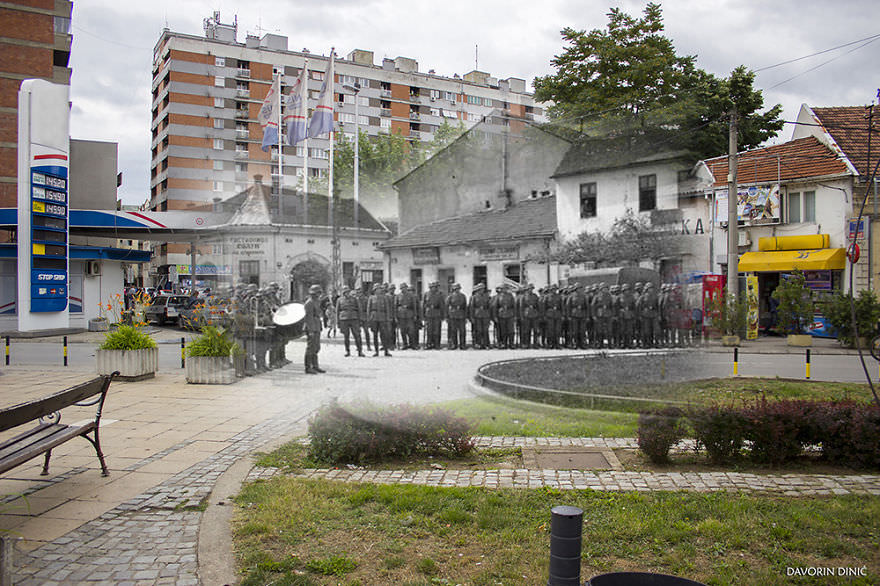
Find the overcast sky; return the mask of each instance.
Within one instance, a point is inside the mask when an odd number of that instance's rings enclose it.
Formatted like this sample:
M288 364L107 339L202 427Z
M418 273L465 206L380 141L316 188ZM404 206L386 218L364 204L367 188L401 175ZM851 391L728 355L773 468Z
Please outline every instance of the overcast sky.
M499 78L520 77L530 82L537 76L554 72L549 61L564 48L559 32L564 26L587 30L606 27L608 7L617 6L637 17L646 3L591 0L545 0L530 3L493 0L190 0L153 0L135 3L115 0L74 0L72 32L71 135L76 138L119 142L119 167L124 177L119 193L125 203L140 204L149 197L151 69L153 49L163 28L194 35L203 35L202 20L220 9L222 22L229 23L237 16L241 43L247 34L277 33L289 37L289 48L327 55L331 46L343 57L353 48L373 50L376 58L404 56L416 59L422 72L434 69L440 75L464 74L474 69L477 56L479 69ZM872 3L865 0L711 0L678 0L662 3L667 36L672 40L679 55L696 55L698 67L722 77L741 64L756 70L823 51L880 33ZM858 43L758 73L756 86L764 91L765 105L783 104L785 120L794 120L802 103L818 106L865 105L875 100L880 80L880 38L868 44ZM778 140L789 140L792 128L787 124Z

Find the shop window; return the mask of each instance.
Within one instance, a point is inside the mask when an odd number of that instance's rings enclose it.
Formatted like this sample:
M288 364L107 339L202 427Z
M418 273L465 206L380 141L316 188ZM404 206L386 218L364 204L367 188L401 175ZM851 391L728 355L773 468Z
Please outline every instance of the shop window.
M801 222L801 200L800 193L789 193L788 198L788 219L789 223L797 223Z
M259 279L260 265L259 260L244 260L239 262L239 274L242 282L246 284L255 284L259 285Z
M656 209L656 175L654 174L639 176L639 212L650 211Z
M522 276L521 265L518 263L514 264L509 264L504 266L504 276L506 280L512 281L516 283L521 283L521 278Z
M580 218L591 218L597 216L597 211L596 207L597 201L597 185L595 182L585 183L580 184Z

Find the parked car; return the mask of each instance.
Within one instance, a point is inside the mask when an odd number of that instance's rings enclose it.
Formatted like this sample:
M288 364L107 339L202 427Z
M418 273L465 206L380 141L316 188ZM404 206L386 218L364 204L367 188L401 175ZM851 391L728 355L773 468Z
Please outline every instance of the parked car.
M160 294L155 297L145 311L145 320L149 323L154 321L161 325L171 322L176 323L179 321L180 310L190 302L190 298L184 295L174 295Z

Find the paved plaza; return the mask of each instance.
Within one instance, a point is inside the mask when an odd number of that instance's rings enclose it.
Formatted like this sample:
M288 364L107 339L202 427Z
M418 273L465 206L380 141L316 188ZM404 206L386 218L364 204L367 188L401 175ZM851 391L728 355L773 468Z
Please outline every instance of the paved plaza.
M101 438L111 475L103 479L92 446L76 438L54 450L49 477L39 477L40 458L7 473L0 481L0 530L17 538L14 575L17 584L223 584L235 581L229 524L233 508L229 501L245 479L272 476L278 471L254 468L252 455L304 434L310 414L335 397L344 403L366 399L378 403L427 403L471 397L484 392L471 382L478 366L505 358L553 355L560 351L475 351L397 352L390 358L344 358L339 344L325 344L320 359L328 374L307 377L298 363L226 386L187 385L180 370L158 373L155 379L133 383L113 382L102 419ZM880 494L880 476L758 475L727 472L702 474L625 472L621 470L576 470L524 469L489 471L432 470L409 471L305 470L301 475L364 482L403 482L441 486L532 487L609 490L726 490L795 495L842 494ZM94 362L68 366L15 366L0 368L0 399L5 406L65 388L93 375ZM572 446L608 449L634 446L632 439L480 438L481 445L503 447ZM298 360L302 355L303 343L291 343L289 354ZM66 420L76 421L80 414L65 415Z

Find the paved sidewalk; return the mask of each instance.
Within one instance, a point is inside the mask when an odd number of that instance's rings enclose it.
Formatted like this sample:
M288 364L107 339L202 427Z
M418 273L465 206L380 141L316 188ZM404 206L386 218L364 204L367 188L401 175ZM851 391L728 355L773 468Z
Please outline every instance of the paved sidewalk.
M561 490L636 491L688 491L701 492L726 491L799 497L827 495L861 494L880 495L880 475L848 475L842 476L802 474L756 474L732 472L679 473L675 472L633 472L614 470L497 469L491 470L445 470L431 469L411 471L324 468L320 469L306 469L290 476L313 479L384 484L406 484L449 487L516 488L553 488ZM637 445L635 438L557 438L483 437L478 439L477 447L542 447L628 448L635 449ZM254 468L247 480L264 479L282 474L278 469ZM676 446L680 449L693 449L691 444Z

